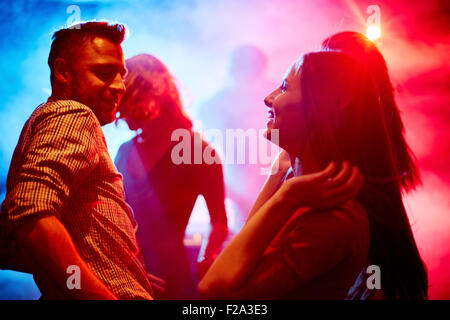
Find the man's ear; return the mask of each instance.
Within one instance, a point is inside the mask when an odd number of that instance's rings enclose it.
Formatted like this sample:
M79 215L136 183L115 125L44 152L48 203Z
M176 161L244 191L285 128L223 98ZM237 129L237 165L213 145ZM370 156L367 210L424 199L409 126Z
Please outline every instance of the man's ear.
M71 81L72 77L71 73L69 71L69 67L65 59L63 58L57 58L54 63L54 75L57 81L64 85Z

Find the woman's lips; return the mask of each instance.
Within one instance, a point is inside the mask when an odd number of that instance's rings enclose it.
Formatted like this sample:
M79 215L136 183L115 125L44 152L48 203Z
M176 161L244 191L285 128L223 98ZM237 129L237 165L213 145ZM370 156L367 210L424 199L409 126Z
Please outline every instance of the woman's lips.
M268 119L266 123L267 126L272 126L274 122L274 116L275 118L274 112L271 108L268 112Z

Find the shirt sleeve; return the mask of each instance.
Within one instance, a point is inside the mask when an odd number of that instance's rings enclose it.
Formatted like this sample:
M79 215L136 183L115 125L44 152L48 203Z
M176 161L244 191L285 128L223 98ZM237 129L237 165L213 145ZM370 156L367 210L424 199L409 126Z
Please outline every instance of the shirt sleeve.
M9 236L19 227L34 217L45 214L52 214L61 219L60 213L72 189L77 187L84 180L99 161L96 145L97 130L100 126L92 112L83 106L69 103L42 113L35 117L30 129L29 137L23 148L19 165L14 182L5 199L3 208L6 210L7 230Z

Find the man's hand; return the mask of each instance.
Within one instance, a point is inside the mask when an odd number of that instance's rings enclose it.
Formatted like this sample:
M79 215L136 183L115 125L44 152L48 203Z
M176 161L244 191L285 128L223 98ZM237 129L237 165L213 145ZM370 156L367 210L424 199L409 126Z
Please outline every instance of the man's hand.
M202 279L203 277L209 269L215 260L217 256L218 255L210 256L209 255L202 258L201 261L198 261L197 264L199 279Z
M150 273L147 273L148 278L152 286L154 293L155 297L153 298L160 300L166 300L167 298L167 283L162 279Z
M333 161L323 170L317 173L304 175L287 180L274 195L278 200L295 209L302 207L310 207L314 209L324 209L333 207L345 202L357 196L363 184L363 177L356 166L350 167L349 162L344 162L340 171L335 175L337 167Z

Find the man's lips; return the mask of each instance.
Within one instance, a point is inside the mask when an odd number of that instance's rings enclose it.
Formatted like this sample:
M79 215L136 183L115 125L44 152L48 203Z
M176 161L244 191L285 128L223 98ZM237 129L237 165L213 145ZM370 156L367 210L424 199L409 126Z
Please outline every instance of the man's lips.
M108 109L112 110L117 109L120 101L120 99L113 99L105 101L105 104L109 106L111 107Z

